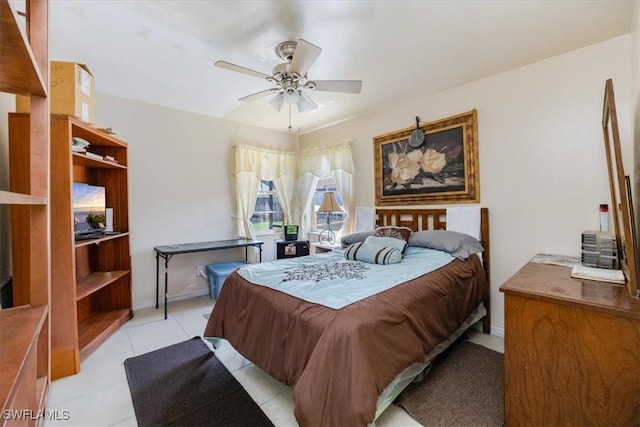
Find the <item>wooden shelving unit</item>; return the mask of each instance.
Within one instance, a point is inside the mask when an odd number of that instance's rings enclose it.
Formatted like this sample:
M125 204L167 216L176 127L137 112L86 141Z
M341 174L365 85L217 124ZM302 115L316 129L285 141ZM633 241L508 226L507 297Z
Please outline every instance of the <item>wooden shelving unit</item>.
M0 311L0 339L2 343L2 350L0 350L0 364L3 374L0 381L0 396L7 396L2 410L10 409L14 410L27 409L36 410L45 406L48 389L48 376L42 376L38 374L38 361L41 347L48 347L47 335L41 333L48 320L48 313L47 306L22 306ZM15 357L16 353L22 357Z
M2 414L9 410L20 411L36 414L45 409L50 381L50 324L49 320L50 298L50 217L49 213L50 189L50 156L48 83L49 77L48 42L48 0L27 0L24 16L19 15L8 0L0 0L0 55L2 62L0 69L0 91L13 94L31 95L31 122L20 138L9 138L10 190L0 191L0 204L11 205L11 240L12 244L13 308L0 311L0 399ZM17 424L16 420L1 418L0 426ZM35 425L36 420L27 420L23 425Z
M56 379L80 372L80 362L93 351L132 316L130 242L128 219L128 177L127 144L114 136L100 131L72 116L52 115L50 119L51 131L51 246L56 255L51 267L51 360L51 378ZM103 186L106 192L106 206L113 209L113 227L119 234L106 234L97 239L75 241L74 234L73 196L72 190L74 182ZM10 138L22 139L30 127L31 115L22 113L11 113L9 117ZM72 137L80 137L91 143L87 151L104 156L112 156L117 162L96 159L71 151Z
M44 17L46 20L47 10L47 1L31 1L29 7L38 9L31 12L31 33L27 36L21 29L19 23L21 19L10 5L8 0L1 0L0 5L0 21L2 25L2 30L0 48L0 57L7 58L7 62L3 62L3 68L0 78L0 91L15 94L30 94L42 97L47 97L48 55L48 50L42 51L41 39L47 40L47 22L37 22L41 19L40 12L42 6L38 3L44 3ZM43 70L39 64L46 64ZM31 41L35 39L33 48Z
M128 148L125 142L70 116L53 115L51 119L51 141L53 161L51 207L56 214L52 216L52 247L70 255L52 265L52 317L54 324L52 332L52 377L56 378L78 372L79 362L90 354L132 316L130 242L128 215ZM72 182L86 183L106 187L106 206L113 209L113 228L120 234L108 234L98 239L74 241L72 194ZM96 159L71 151L71 137L81 137L89 142L88 152L115 158L117 162Z

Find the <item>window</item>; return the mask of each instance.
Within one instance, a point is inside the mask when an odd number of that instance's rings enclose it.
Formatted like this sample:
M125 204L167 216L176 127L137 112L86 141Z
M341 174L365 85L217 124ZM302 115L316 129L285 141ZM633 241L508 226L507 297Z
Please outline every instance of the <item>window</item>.
M254 231L259 234L271 231L280 231L283 224L283 213L278 198L273 181L267 181L261 180L259 185L254 213L251 220Z
M332 231L338 231L342 227L347 216L346 211L334 212L329 214L324 212L320 213L316 211L320 206L325 192L334 192L337 201L340 207L344 209L343 201L339 193L338 193L335 181L332 177L319 179L317 183L312 206L314 214L316 230L321 231L328 228L328 221L330 218L330 226Z

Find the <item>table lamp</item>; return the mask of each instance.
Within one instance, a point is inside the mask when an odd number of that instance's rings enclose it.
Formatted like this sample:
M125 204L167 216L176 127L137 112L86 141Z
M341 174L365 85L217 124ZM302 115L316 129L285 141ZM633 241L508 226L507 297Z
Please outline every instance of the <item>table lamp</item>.
M335 197L334 192L325 192L320 206L317 212L327 213L327 229L322 231L319 237L319 243L326 244L335 245L335 233L331 229L331 212L337 212L342 211Z

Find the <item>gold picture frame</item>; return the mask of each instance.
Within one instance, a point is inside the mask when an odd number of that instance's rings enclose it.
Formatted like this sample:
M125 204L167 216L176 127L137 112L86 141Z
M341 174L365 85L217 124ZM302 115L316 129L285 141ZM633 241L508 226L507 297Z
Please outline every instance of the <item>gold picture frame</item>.
M409 138L412 132L416 131L416 126L374 137L374 163L376 206L403 205L420 205L462 203L480 203L477 122L477 111L474 110L440 120L426 123L418 127L425 133L424 143L417 147L410 147Z
M602 124L610 187L615 233L621 265L626 278L627 286L631 296L638 298L638 274L636 246L636 240L631 202L630 182L624 172L614 92L612 80L608 79L605 85L603 108Z

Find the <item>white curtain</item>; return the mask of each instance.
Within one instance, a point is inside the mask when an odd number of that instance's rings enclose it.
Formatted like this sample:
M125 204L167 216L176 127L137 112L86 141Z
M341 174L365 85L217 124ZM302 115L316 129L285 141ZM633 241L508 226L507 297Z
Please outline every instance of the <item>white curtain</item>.
M311 219L308 214L311 209L311 205L318 180L318 176L308 172L299 177L297 187L296 197L294 202L295 210L294 217L299 225L299 231L305 235L311 228Z
M291 207L295 180L296 154L292 151L282 151L243 145L235 145L235 177L237 190L236 195L236 218L239 237L255 239L255 235L251 222L251 218L254 212L257 197L257 193L260 180L273 181L275 185L277 195L287 223L290 223L293 213Z
M342 198L345 210L349 212L351 208L353 196L352 191L353 163L351 142L347 142L331 146L299 151L299 173L297 197L295 203L295 214L303 233L309 232L311 228L311 220L308 216L318 179L322 178L333 177L336 183L337 189Z

